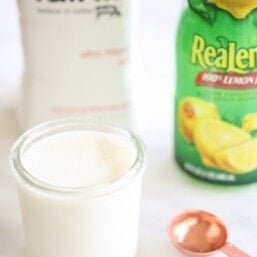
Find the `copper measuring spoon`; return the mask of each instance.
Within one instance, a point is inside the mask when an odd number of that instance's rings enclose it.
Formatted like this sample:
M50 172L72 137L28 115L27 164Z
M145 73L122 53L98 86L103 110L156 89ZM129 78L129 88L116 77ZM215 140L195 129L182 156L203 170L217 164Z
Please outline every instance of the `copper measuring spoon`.
M226 227L222 221L218 218L212 214L201 210L190 210L176 216L172 221L169 227L169 234L172 241L177 248L189 256L198 257L208 256L215 253L218 249L230 257L252 257L245 253L232 244L227 242L227 231Z

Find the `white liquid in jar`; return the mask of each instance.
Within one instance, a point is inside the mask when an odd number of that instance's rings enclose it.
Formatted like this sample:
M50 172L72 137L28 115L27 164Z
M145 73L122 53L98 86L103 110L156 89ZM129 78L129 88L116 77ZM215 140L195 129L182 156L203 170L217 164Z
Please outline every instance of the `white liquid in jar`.
M19 186L19 193L25 232L27 240L29 257L131 257L135 257L136 253L142 175L140 174L129 180L119 188L96 196L94 195L79 193L54 194L35 187L25 186L20 182ZM88 131L69 131L51 135L41 139L27 148L21 159L24 167L33 177L45 183L61 187L89 187L105 184L117 179L128 172L135 161L137 154L135 145L124 137L107 133Z
M136 153L133 145L129 144L126 139L116 135L108 135L102 132L80 131L74 131L72 132L64 132L57 135L47 137L34 145L28 149L22 158L23 165L28 172L39 180L53 185L67 187L79 187L96 185L100 185L111 181L127 172L133 164L136 157Z

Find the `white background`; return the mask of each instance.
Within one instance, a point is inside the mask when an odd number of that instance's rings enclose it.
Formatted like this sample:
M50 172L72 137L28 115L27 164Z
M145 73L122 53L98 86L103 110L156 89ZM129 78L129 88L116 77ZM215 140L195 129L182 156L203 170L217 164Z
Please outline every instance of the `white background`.
M174 40L178 16L181 5L180 1L162 0L155 1L147 0L140 0L139 5L139 17L136 28L136 35L134 44L132 97L134 105L135 130L145 142L148 151L149 159L148 167L144 179L138 253L137 257L178 257L183 255L170 244L167 234L167 226L172 216L185 209L198 208L213 212L223 219L229 230L229 240L246 251L252 256L257 256L257 184L237 187L228 187L211 185L191 178L183 173L176 165L173 159L173 98L175 81L174 72ZM18 135L16 115L16 106L19 95L20 81L22 70L22 53L16 4L15 0L0 0L0 257L17 257L22 255L22 250L25 245L19 208L15 185L8 168L8 159L9 149ZM214 256L224 256L220 252Z

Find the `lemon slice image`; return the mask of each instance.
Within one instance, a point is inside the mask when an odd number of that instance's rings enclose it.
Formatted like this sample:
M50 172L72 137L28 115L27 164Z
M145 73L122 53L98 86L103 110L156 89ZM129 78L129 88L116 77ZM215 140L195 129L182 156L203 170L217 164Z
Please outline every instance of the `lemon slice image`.
M245 131L244 130L226 122L216 119L209 118L205 118L198 121L195 126L193 136L195 145L201 157L203 163L208 166L213 166L213 167L217 166L216 160L214 157L217 152L229 147L235 146L247 141L251 138L250 134Z
M206 165L210 167L217 168L219 168L216 163L215 159L211 156L210 156L207 154L206 154L204 149L200 147L202 146L200 145L198 145L198 152L200 153L202 162Z
M256 156L257 150L257 138L255 138L248 141L237 146L232 147L222 150L215 155L215 159L217 164L223 169L228 172L236 174L242 174L250 172L255 169L257 168L257 160Z
M179 105L178 115L178 119L180 131L183 136L187 141L192 142L193 140L193 131L196 123L199 119L206 118L215 118L219 119L220 117L216 106L212 103L207 102L202 100L195 97L186 97L181 100L181 101Z
M257 1L255 0L212 0L208 0L209 3L213 3L214 4L218 7L227 11L232 14L235 18L240 19L242 19L246 17L253 9L257 8Z
M243 129L249 132L256 130L257 130L257 113L249 113L251 114L247 114L244 118L242 122L242 129Z

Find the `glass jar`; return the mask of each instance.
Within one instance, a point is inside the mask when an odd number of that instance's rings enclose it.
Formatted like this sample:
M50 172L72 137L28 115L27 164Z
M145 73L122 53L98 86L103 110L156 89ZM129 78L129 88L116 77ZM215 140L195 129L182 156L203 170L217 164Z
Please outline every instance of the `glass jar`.
M142 176L146 165L146 155L144 146L140 139L128 131L110 124L78 120L58 120L35 127L24 134L18 139L11 152L10 159L13 173L17 181L25 232L29 254L34 257L82 257L97 257L101 256L110 257L134 257L136 253ZM135 152L135 158L127 170L122 174L104 183L84 186L60 186L39 179L25 167L23 159L27 153L30 161L34 161L34 155L27 152L38 144L43 144L49 151L35 153L40 160L39 169L43 169L42 164L49 155L54 156L56 144L48 145L50 139L55 139L60 135L67 135L71 132L100 133L107 137L117 136L117 140L125 140ZM69 148L72 144L64 142L63 146ZM67 161L68 156L63 156L63 162Z

